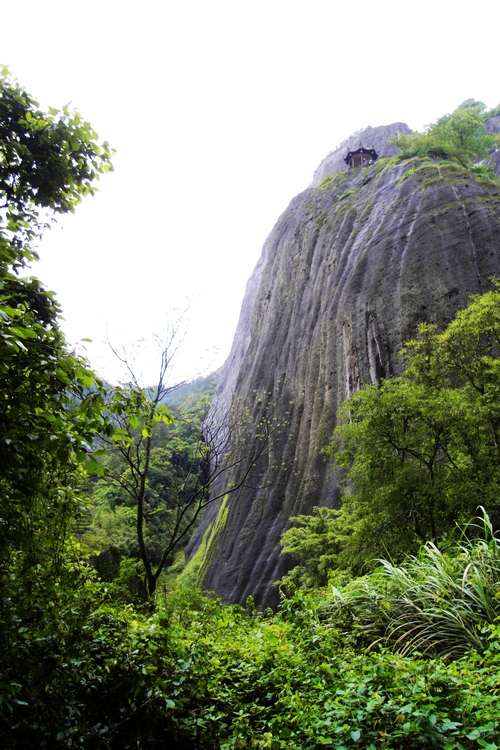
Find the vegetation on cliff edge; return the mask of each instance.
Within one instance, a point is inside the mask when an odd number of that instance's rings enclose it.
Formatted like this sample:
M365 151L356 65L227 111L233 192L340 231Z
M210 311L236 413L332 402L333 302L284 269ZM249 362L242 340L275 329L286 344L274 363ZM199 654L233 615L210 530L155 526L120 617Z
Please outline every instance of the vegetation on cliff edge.
M403 159L415 156L427 156L458 161L463 167L471 168L479 161L487 157L489 150L498 144L498 136L486 131L486 120L492 113L486 111L486 106L482 103L469 99L462 103L453 113L445 115L435 123L429 126L425 132L399 136L391 141L400 150L399 159Z

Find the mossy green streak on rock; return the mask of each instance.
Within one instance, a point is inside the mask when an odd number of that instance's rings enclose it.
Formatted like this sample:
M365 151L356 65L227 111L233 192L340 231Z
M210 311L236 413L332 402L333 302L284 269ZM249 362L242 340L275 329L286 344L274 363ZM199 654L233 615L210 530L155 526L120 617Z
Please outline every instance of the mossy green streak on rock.
M217 540L224 529L228 518L228 501L229 497L226 493L217 509L217 514L215 520L207 527L205 527L201 541L195 552L191 557L182 573L177 579L176 586L196 587L202 579L216 546Z
M470 294L488 290L491 275L500 275L500 182L476 176L456 163L418 159L400 161L388 151L381 160L366 168L339 171L341 159L335 151L317 172L312 186L294 198L273 229L248 285L231 353L221 373L218 387L219 403L229 404L233 396L253 408L254 392L270 393L278 411L290 411L286 433L272 447L272 458L262 459L261 481L232 494L225 505L227 522L211 543L202 583L229 601L243 602L250 593L259 606L276 605L279 592L271 584L285 573L287 562L281 557L279 541L292 516L307 513L316 505L336 506L339 495L339 478L319 450L330 440L340 404L363 383L372 383L400 372L399 351L405 341L415 335L419 322L427 321L443 327L468 300ZM204 530L215 520L218 508L210 508L191 548L202 543ZM386 137L393 137L400 124L388 127ZM362 144L371 146L361 133Z

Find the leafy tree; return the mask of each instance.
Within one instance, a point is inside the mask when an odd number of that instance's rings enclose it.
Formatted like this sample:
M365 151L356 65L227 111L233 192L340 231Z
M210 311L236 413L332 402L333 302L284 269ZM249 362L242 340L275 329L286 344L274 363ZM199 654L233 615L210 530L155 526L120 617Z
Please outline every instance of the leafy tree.
M74 489L87 458L87 450L97 430L108 430L108 422L102 415L102 385L82 360L69 352L58 319L60 309L52 294L35 277L25 278L19 275L26 262L37 258L35 243L51 214L71 211L84 195L94 191L92 184L99 174L110 169L110 150L107 144L100 145L89 125L76 113L51 109L48 114L40 111L36 102L2 69L0 79L0 484L3 496L1 519L3 540L1 562L8 567L15 560L24 574L43 559L52 566L57 564L65 532L83 502Z
M449 155L454 157L465 167L487 155L487 148L493 144L493 138L487 137L483 114L479 105L479 107L459 108L452 113L441 118L430 130L430 136L442 145L443 151L447 151Z
M500 460L500 292L498 287L484 295L473 297L469 306L459 314L441 334L434 327L424 324L419 329L419 339L408 343L403 352L406 362L404 375L358 391L342 408L343 422L337 429L333 447L339 464L349 471L349 487L344 496L344 505L348 510L353 535L349 546L354 545L358 561L367 551L380 555L386 550L398 557L429 540L437 544L453 527L456 522L466 521L475 514L478 505L484 506L496 523L499 517Z
M391 142L401 150L401 158L406 158L414 156L429 156L439 158L456 160L467 169L477 161L487 156L488 150L494 146L498 140L493 134L487 134L485 122L487 115L484 104L473 100L466 100L453 113L445 115L427 129L426 133L415 133L401 136Z
M179 504L187 502L195 490L196 478L202 469L204 453L206 446L202 439L202 424L206 417L210 397L216 382L212 380L204 383L210 392L191 393L186 387L173 390L169 393L174 421L168 424L160 423L153 429L148 473L145 484L144 501L144 537L151 563L156 566L160 563L163 551L168 545L175 521L175 511ZM131 484L132 474L129 462L123 454L123 446L118 450L115 446L105 458L106 476L93 480L89 489L94 506L94 513L91 526L86 530L83 539L90 546L98 549L111 545L118 547L125 556L141 559L136 530L136 497ZM172 556L188 539L187 534L170 555L166 564L170 565ZM131 433L135 442L140 440L138 431L134 429ZM184 391L178 402L176 395L178 389Z
M313 588L325 586L328 582L329 574L338 564L338 554L341 548L341 534L338 521L339 510L316 506L311 514L304 514L289 518L293 526L284 533L281 540L282 552L290 557L296 564L279 582L279 586L284 586L288 589L293 590L298 587Z
M40 110L36 101L13 79L5 66L0 66L0 226L2 261L18 269L26 261L37 257L34 241L39 238L51 215L72 211L85 195L95 193L95 182L101 174L112 169L110 160L112 152L107 142L99 143L96 134L78 112L70 112L66 106L60 111L51 107L47 113Z
M36 103L2 67L0 74L0 490L2 497L0 512L0 653L1 667L0 704L11 708L20 689L19 674L31 670L33 656L21 645L32 643L32 638L51 638L57 630L55 609L65 585L78 576L78 550L72 539L72 531L86 501L80 489L91 446L97 432L112 434L113 427L104 411L104 387L84 361L69 350L59 323L60 308L52 295L37 278L22 276L27 263L37 259L36 243L56 214L71 211L84 195L93 192L96 177L110 169L110 147L97 141L96 134L78 113L39 110Z
M404 348L405 367L403 375L360 390L344 403L332 444L325 451L327 455L335 455L337 464L345 469L346 477L340 510L317 509L312 517L292 519L298 526L287 531L283 538L283 551L299 558L301 564L289 580L311 579L316 583L324 583L330 569L337 567L363 572L374 558L386 557L398 561L428 541L437 545L452 532L457 523L465 523L476 514L478 506L484 506L497 527L500 521L500 287L473 298L468 307L460 312L441 334L429 324L420 325L418 340L410 341Z

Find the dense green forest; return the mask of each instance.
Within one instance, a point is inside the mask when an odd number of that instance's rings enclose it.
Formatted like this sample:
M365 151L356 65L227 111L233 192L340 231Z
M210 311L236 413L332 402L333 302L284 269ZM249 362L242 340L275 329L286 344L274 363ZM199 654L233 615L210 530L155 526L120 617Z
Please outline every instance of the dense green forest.
M3 748L260 748L306 750L322 747L408 750L425 747L492 750L500 746L500 541L495 534L499 521L500 289L475 297L443 333L425 325L404 349L405 369L401 377L357 392L344 408L344 418L326 451L345 469L345 489L341 511L318 509L312 517L301 516L283 538L283 549L292 561L278 612L257 612L250 599L244 607L226 605L179 577L183 547L209 501L208 491L224 468L224 437L215 425L211 440L202 431L216 380L210 378L172 390L165 385L169 364L169 341L162 350L162 375L154 387L142 389L134 378L118 387L105 384L65 342L58 303L26 266L37 259L37 242L56 214L72 210L111 166L112 151L77 113L52 109L45 113L4 68L0 83L0 486L2 492L0 566L0 733ZM484 151L484 111L474 104L463 117L477 141L465 141L464 161ZM446 151L446 123L440 128L437 158L458 158L454 146Z

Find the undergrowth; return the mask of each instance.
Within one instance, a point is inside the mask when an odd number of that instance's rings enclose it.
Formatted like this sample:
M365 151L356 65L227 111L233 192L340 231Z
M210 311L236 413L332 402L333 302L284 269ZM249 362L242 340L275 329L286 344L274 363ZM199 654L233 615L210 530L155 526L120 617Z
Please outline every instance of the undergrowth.
M500 543L494 533L488 517L485 512L482 518L482 538L466 536L477 530L477 524L471 524L464 532L461 542L447 551L439 550L432 542L425 545L417 555L397 567L384 559L376 570L368 575L354 580L341 589L331 585L330 599L322 604L323 617L351 632L370 648L381 644L401 654L431 654L450 659L465 655L471 648L483 652L487 647L492 625L500 620Z
M129 605L119 607L105 601L97 583L86 583L86 607L82 607L82 596L63 597L50 612L31 619L25 610L22 619L9 609L15 625L9 658L3 657L0 734L4 748L153 748L157 747L211 749L262 748L294 750L334 749L411 750L428 747L462 750L500 746L500 626L498 622L499 545L485 517L486 536L469 542L465 536L455 551L445 553L430 546L398 569L387 562L370 576L350 582L335 593L297 591L293 597L283 599L278 613L258 613L250 599L246 607L228 606L193 589L178 589L158 604L157 612L148 616Z

